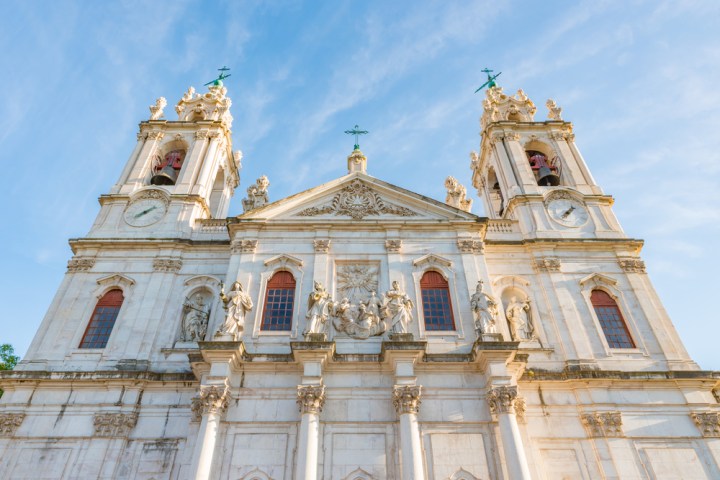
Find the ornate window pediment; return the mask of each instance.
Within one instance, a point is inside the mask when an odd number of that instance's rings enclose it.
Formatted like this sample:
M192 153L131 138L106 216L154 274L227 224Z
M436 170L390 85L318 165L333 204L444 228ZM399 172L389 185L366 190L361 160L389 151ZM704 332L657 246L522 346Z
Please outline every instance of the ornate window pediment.
M358 468L346 476L343 480L374 480L375 478L369 473L361 468Z
M584 287L591 286L615 286L618 282L614 279L605 275L597 273L592 274L587 276L580 280L580 285Z
M217 278L213 276L205 275L198 275L190 278L185 281L184 285L188 287L196 287L203 286L212 287L216 287L221 281Z
M299 267L303 267L303 261L296 257L286 254L281 254L272 257L264 261L264 265L267 267L271 267L276 266L282 267L290 264Z
M458 469L453 475L448 478L448 480L480 480L475 476L466 470L462 468Z
M120 274L114 274L107 276L103 277L97 280L97 284L104 289L104 288L114 286L118 286L125 290L129 289L131 287L135 284L134 280L124 275ZM99 297L103 294L98 294Z
M452 261L440 256L433 254L427 254L423 256L418 258L413 261L413 266L418 267L435 266L439 266L443 267L448 268L452 267Z

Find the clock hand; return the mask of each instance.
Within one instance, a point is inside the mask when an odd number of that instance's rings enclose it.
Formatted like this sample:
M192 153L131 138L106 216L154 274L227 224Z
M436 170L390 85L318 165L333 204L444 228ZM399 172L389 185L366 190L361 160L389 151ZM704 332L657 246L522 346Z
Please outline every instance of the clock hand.
M157 208L157 206L153 206L135 215L134 218L138 218L143 215L144 215Z
M564 212L561 216L562 219L566 219L575 208L574 206L571 206L568 210Z

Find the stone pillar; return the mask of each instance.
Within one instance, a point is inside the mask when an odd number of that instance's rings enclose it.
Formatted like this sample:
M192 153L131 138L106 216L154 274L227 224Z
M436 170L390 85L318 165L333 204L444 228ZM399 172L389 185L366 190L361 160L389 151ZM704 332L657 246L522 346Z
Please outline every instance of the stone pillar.
M210 479L213 458L221 420L228 408L229 390L228 386L202 386L198 397L193 399L191 408L195 419L201 421L193 454L192 467L192 478L196 480Z
M500 386L489 389L486 397L492 414L497 418L505 458L504 462L507 466L509 480L531 480L530 472L525 452L523 447L516 416L515 409L517 399L517 386Z
M403 480L425 480L421 442L417 418L419 407L422 387L417 385L395 385L393 389L393 404L400 419L400 443L402 476Z
M325 402L325 390L323 385L297 385L297 403L302 416L300 426L295 478L297 480L317 480L318 455L319 443L319 415Z

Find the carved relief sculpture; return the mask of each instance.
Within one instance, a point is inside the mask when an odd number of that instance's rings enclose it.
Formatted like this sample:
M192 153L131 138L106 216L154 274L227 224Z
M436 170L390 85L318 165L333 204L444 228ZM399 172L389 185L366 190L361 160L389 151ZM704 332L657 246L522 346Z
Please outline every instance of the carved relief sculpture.
M594 413L586 413L581 416L581 421L586 428L590 436L595 437L623 437L622 426L622 418L620 412L596 412Z
M269 179L264 175L257 179L255 184L250 185L247 190L247 197L242 200L243 210L245 212L264 206L269 202L268 195Z
M385 321L380 316L380 311L381 305L380 300L376 297L375 292L371 292L371 296L366 302L362 302L358 305L351 304L347 297L343 298L341 302L333 303L331 311L333 318L334 316L333 324L336 330L358 339L364 339L383 334L387 329Z
M448 176L445 181L445 185L447 192L445 203L456 208L469 212L472 205L472 199L466 199L466 188L462 185L452 176Z
M320 334L325 333L325 327L329 314L329 310L332 304L332 299L321 282L314 281L314 290L309 294L308 303L308 310L306 315L307 323L305 330L303 332L303 337L312 334Z
M227 385L218 387L219 386L201 386L199 394L192 399L191 408L193 415L193 421L200 421L203 415L209 413L222 415L226 412L229 405L228 401L230 394L229 389Z
M479 337L483 334L498 334L497 330L498 304L494 298L483 291L483 283L481 279L477 285L475 293L471 296L470 303L475 319L475 329Z
M137 423L138 413L96 413L93 418L94 434L99 437L123 437L127 436Z
M417 414L421 403L421 399L422 387L415 385L395 385L393 388L393 404L398 415L407 414Z
M517 386L500 386L489 390L486 398L488 402L490 410L492 414L515 414L515 406L518 395Z
M697 412L690 415L704 437L720 437L720 413L716 412Z
M385 241L385 246L387 251L391 253L399 253L402 247L402 240L398 239L391 239Z
M518 341L522 341L529 340L533 338L534 327L532 322L531 313L530 300L518 301L517 296L511 296L509 305L506 310L506 317L508 321L513 340Z
M367 216L377 216L383 214L389 214L403 216L414 216L418 214L404 207L394 205L389 202L387 202L368 186L360 180L356 179L334 196L331 203L318 207L313 207L302 210L296 215L301 216L316 216L326 214L332 214L336 216L349 216L356 220L360 220Z
M297 390L297 404L301 413L319 414L322 410L325 400L325 389L323 385L312 385L308 386L302 385L298 385Z
M353 304L358 304L364 301L373 292L377 290L378 284L378 266L374 265L360 264L339 264L336 269L337 291L339 297L347 297Z
M203 341L206 335L210 310L210 306L207 299L201 293L197 293L190 299L186 299L183 307L182 330L180 340L186 342L194 342Z
M245 316L253 307L253 303L249 295L244 291L241 283L236 280L233 284L230 292L226 295L224 289L224 285L221 284L220 296L226 311L226 317L225 321L220 327L215 336L230 336L237 342L244 331Z
M0 437L9 437L13 436L25 417L25 413L4 413L0 415Z

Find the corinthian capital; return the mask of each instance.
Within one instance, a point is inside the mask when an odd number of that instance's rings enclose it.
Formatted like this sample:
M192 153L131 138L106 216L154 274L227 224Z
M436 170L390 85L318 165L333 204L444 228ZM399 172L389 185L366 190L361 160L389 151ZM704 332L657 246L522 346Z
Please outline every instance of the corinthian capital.
M227 386L217 387L219 386L202 386L199 395L192 399L191 409L193 414L193 420L197 421L201 420L202 415L209 413L223 415L227 410L228 406L229 390Z
M319 414L322 410L325 400L325 387L321 385L319 386L310 386L298 385L297 390L297 402L300 412L304 414L306 413Z
M393 404L398 414L399 415L408 413L417 414L421 403L421 386L407 385L395 385L393 388Z
M518 396L517 387L515 386L501 386L490 389L486 397L492 414L507 413L515 414L515 404Z

